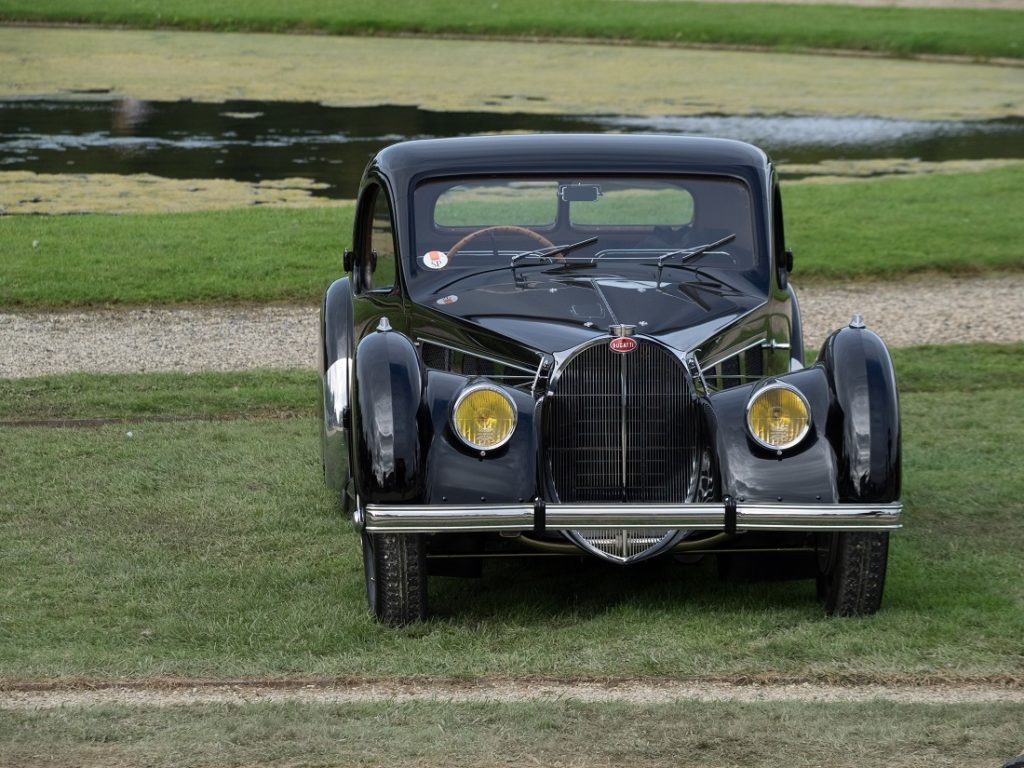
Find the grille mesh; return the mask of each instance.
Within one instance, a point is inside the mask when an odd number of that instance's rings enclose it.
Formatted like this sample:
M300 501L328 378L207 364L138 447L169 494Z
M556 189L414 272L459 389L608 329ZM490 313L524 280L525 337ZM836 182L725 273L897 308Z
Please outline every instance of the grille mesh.
M571 360L562 370L550 400L549 465L555 491L562 502L684 503L690 494L702 441L701 417L686 370L669 352L654 344L641 342L634 351L622 355L611 351L606 343L589 347Z

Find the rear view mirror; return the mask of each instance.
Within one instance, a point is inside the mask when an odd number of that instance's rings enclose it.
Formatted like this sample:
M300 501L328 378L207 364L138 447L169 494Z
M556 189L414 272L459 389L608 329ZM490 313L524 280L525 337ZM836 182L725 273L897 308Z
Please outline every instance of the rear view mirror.
M596 184L575 184L569 185L560 185L559 192L561 200L565 202L595 202L602 194L601 187Z

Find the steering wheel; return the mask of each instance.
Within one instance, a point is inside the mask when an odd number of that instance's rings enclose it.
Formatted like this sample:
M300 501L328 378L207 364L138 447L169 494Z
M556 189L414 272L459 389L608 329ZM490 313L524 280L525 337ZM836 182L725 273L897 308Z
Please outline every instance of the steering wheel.
M544 248L553 248L554 244L542 235L527 228L514 225L497 225L483 228L470 233L459 240L448 250L446 257L450 260L467 245L485 234L517 234L525 236L537 242Z

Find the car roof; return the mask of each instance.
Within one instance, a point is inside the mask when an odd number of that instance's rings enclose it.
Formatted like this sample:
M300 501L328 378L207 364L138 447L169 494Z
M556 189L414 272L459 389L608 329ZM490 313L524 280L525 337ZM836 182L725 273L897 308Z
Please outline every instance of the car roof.
M427 177L484 174L527 173L720 173L765 179L770 172L770 159L761 149L743 142L716 138L637 134L532 134L465 137L408 141L390 146L380 151L367 170L367 174L376 173L388 178L397 190Z

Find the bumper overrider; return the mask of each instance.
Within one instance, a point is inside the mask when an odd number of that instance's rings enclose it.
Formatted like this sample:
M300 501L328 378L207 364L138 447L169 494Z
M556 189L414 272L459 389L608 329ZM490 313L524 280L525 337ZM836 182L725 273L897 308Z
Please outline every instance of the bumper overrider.
M813 503L803 504L726 502L716 503L674 504L575 504L559 503L452 505L366 505L357 517L369 533L407 533L553 531L580 529L678 529L734 532L771 530L776 531L879 531L901 529L902 503Z

